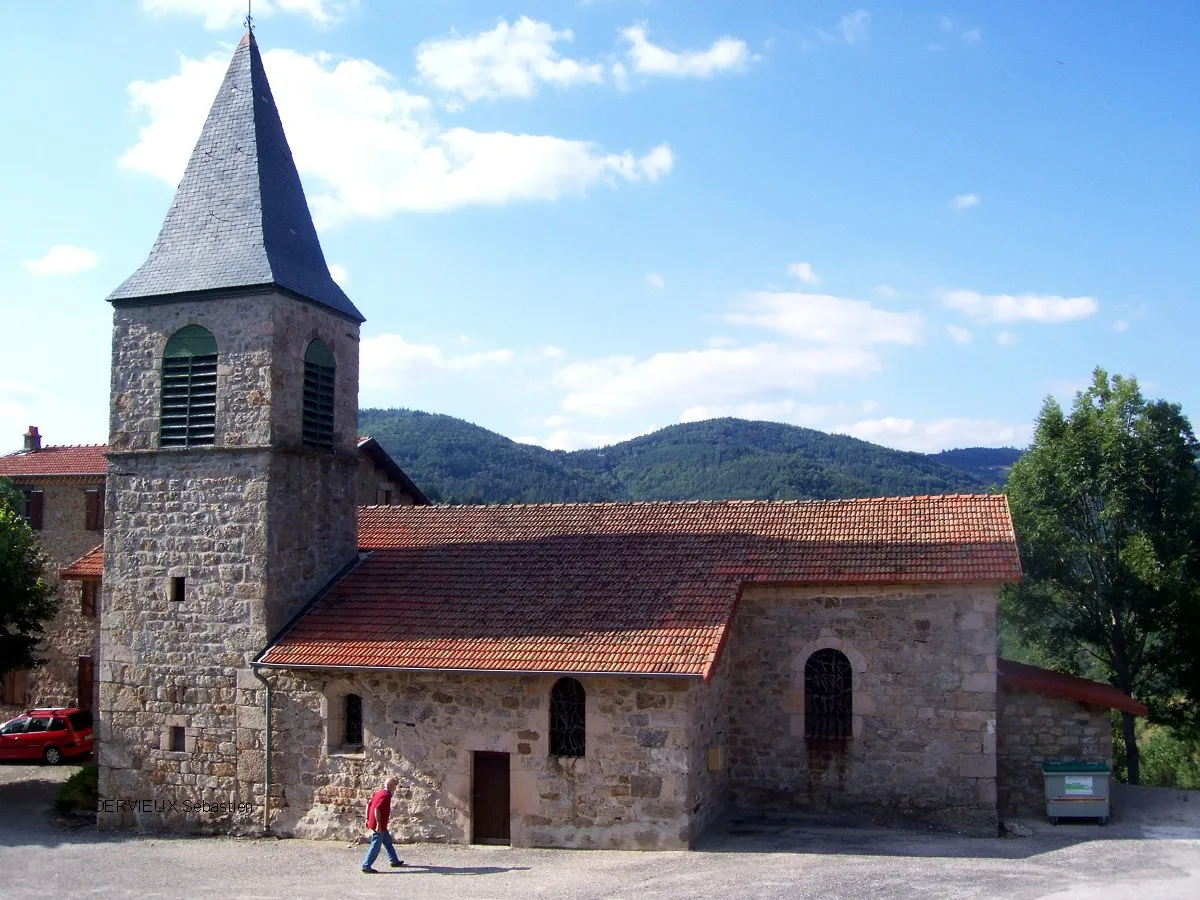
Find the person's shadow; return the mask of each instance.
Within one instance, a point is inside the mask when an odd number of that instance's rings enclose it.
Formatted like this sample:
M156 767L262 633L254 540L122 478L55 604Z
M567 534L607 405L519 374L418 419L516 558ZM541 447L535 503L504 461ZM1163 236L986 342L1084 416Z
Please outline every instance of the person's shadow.
M409 871L440 875L483 875L498 874L515 871L528 871L531 867L521 866L506 867L494 866L473 866L457 867L414 864L406 862L403 867L382 869L378 874L405 874Z

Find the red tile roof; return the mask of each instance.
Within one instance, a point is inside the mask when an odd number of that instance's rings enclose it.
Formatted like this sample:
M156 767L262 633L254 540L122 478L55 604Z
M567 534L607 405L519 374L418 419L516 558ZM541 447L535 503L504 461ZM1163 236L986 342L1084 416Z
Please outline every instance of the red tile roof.
M742 585L748 582L810 584L910 584L1015 581L1021 573L1007 500L1002 494L808 502L741 501L433 507L372 507L359 509L360 546L374 551L312 606L263 657L264 663L285 666L698 675L708 677L715 663Z
M60 574L60 578L67 580L78 580L92 578L99 578L103 576L103 545L99 545L88 552L63 569Z
M999 685L1055 697L1074 700L1099 707L1127 711L1137 715L1148 715L1148 708L1113 686L1090 680L1004 659L997 659L997 680Z
M32 451L20 451L0 457L0 477L86 475L105 476L107 469L107 445L63 445L46 447Z

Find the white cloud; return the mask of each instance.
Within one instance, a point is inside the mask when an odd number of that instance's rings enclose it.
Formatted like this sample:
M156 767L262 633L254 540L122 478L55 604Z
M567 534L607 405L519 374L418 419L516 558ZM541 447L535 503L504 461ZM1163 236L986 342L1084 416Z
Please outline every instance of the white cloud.
M567 430L557 430L541 441L531 440L525 442L539 444L546 449L568 451L606 446L626 441L638 435L633 433L598 433Z
M977 206L980 202L979 196L973 193L965 193L956 196L952 199L950 204L953 209L961 211Z
M665 279L659 274L651 272L647 274L646 279L647 284L652 288L656 290L662 290L665 286Z
M899 313L878 309L865 301L820 294L756 292L746 295L745 302L748 311L729 314L722 318L733 324L764 327L796 339L851 346L884 343L916 344L921 340L923 324L920 314L915 312Z
M839 426L833 431L897 449L928 453L964 446L1025 446L1032 437L1032 425L1004 423L993 419L947 418L921 422L909 418L885 417Z
M141 0L141 9L159 16L175 13L203 18L205 29L218 30L238 24L243 21L247 13L247 3L243 0ZM349 7L355 4L358 0L255 0L253 7L254 19L267 18L280 13L304 15L317 26L329 26L343 19Z
M665 406L686 407L734 402L755 392L811 390L821 376L870 374L881 367L875 354L858 347L830 347L807 350L769 342L744 347L662 352L640 361L631 356L615 356L567 365L556 374L556 383L567 392L561 405L568 412L602 416Z
M511 363L517 355L509 349L476 352L449 356L437 345L410 343L398 334L387 333L363 339L361 346L360 377L363 388L391 388L401 384L429 378L447 372L460 372Z
M561 359L566 355L564 350L562 348L552 345L546 345L541 348L540 352L543 357L549 359Z
M837 28L843 39L848 44L854 44L866 39L869 29L870 13L862 8L845 15L839 20Z
M1011 332L1003 331L996 335L996 343L1002 346L1007 346L1017 343L1017 336Z
M1085 296L1068 298L1056 295L984 295L968 290L952 290L943 293L943 302L949 308L959 310L978 322L1007 323L1030 321L1044 323L1057 323L1087 318L1096 312L1100 306L1094 298Z
M885 284L879 284L873 289L877 294L885 299L897 299L904 296L901 292L892 286Z
M675 156L665 143L638 158L632 152L608 153L591 142L544 135L480 132L465 128L443 128L433 116L433 103L396 87L390 74L367 59L334 60L326 54L305 55L289 50L273 50L263 54L297 166L305 179L310 203L319 226L363 218L383 218L401 211L430 211L585 195L593 186L657 180L672 170ZM136 81L129 86L132 110L148 118L135 145L120 159L123 166L159 177L173 185L178 182L228 62L223 53L200 60L181 59L179 73L153 82Z
M73 274L93 268L97 265L99 258L95 252L87 248L71 245L54 245L46 254L37 259L23 260L23 266L32 273L39 276L63 274Z
M328 267L330 274L334 281L344 288L348 284L349 277L347 269L342 265L335 263L330 263Z
M787 274L806 284L816 285L821 280L815 272L811 264L807 262L790 263L787 267Z
M710 419L731 417L744 419L782 422L809 427L815 426L839 408L824 405L800 404L791 398L775 401L753 401L722 405L699 405L687 408L680 415L680 422L692 422Z
M728 348L737 346L739 342L735 337L724 335L711 336L707 341L706 345L711 348Z
M750 57L745 41L726 36L715 41L709 49L702 51L687 51L678 53L649 42L645 25L635 25L621 31L623 36L630 44L628 55L633 71L641 74L666 76L707 78L718 72L744 69Z
M960 344L968 344L972 339L973 335L970 330L954 325L947 325L947 331L956 342Z
M982 39L981 31L977 28L973 28L963 32L961 36L961 40L964 44L973 45L980 43Z
M1127 331L1129 327L1129 322L1124 320L1119 320L1113 323L1113 330L1118 333L1121 333Z
M512 24L501 21L490 31L468 36L456 36L422 42L416 53L417 68L424 80L442 90L459 94L468 101L509 96L533 97L541 81L561 88L583 83L601 83L604 79L604 66L599 63L587 63L562 57L554 45L573 41L571 30L555 31L548 23L535 21L523 16Z

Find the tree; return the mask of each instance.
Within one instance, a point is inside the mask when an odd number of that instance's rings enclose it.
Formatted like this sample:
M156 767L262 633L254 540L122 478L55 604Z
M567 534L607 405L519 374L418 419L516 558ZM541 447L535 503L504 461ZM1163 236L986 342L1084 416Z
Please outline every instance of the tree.
M36 648L44 632L44 623L53 617L57 609L57 599L43 578L45 559L40 550L35 534L22 515L23 495L4 480L0 478L0 674L31 667L37 664Z
M1195 576L1200 558L1200 475L1196 465L1198 445L1191 426L1178 404L1144 400L1135 378L1111 376L1098 367L1090 387L1077 395L1069 418L1051 397L1044 402L1030 450L1014 465L1006 489L1014 520L1024 574L1023 583L1004 589L1001 610L1025 641L1040 649L1052 662L1072 672L1099 673L1122 691L1161 711L1180 693L1179 668L1170 662L1181 657L1180 640L1190 640L1174 624L1196 618L1200 605ZM1139 762L1132 714L1123 713L1122 729L1130 783L1139 783Z

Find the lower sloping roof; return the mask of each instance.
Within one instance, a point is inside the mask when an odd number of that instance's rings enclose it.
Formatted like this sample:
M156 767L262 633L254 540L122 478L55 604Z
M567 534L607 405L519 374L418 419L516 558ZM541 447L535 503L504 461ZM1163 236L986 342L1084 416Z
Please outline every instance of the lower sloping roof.
M1073 700L1100 707L1125 711L1138 715L1148 715L1148 708L1111 685L1034 666L1003 659L997 659L997 680L999 685L1055 697Z
M104 565L103 560L103 545L101 544L91 550L60 571L60 578L64 580L79 580L102 577Z
M333 667L708 676L717 659L742 586L747 583L834 585L865 584L932 584L1015 581L1021 573L1007 500L1000 494L835 501L757 501L366 508L359 511L360 546L372 551L360 565L328 590L259 658L264 664L291 667Z

